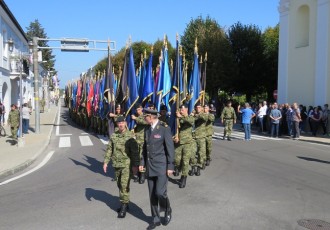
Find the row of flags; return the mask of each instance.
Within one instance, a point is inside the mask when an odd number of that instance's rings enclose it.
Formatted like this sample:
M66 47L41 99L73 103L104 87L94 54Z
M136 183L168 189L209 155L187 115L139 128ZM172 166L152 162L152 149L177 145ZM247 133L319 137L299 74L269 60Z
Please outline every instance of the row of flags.
M164 38L164 43L161 52L159 65L154 72L152 67L153 51L152 49L148 59L147 60L146 53L142 56L141 64L137 71L134 65L134 60L132 46L126 49L124 65L120 76L115 76L112 65L110 52L108 48L107 68L104 73L93 78L88 78L84 76L80 79L74 82L69 83L65 88L66 97L69 98L69 107L74 110L78 110L80 106L86 107L88 117L97 116L103 119L107 117L109 113L115 113L115 106L119 103L125 112L126 121L130 130L134 129L135 121L131 119L131 115L135 113L135 104L140 103L144 106L148 106L149 103L153 103L158 111L160 111L161 106L165 105L170 116L169 123L173 135L177 134L178 130L177 120L175 115L181 103L189 103L188 113L193 112L195 104L199 101L204 104L205 97L206 75L206 56L204 60L204 69L202 69L203 62L201 56L199 61L198 56L197 39L195 43L193 63L190 76L188 79L188 63L185 58L178 40L176 40L176 54L174 67L171 69L168 55L167 42ZM114 125L112 119L109 119L109 134L111 135L114 131Z

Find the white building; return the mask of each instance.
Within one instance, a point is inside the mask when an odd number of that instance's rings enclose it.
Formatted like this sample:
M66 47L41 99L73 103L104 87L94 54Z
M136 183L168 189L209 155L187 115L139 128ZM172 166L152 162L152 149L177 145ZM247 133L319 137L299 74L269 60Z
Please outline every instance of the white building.
M7 119L11 104L20 104L20 84L19 86L21 70L20 72L22 60L24 59L31 63L28 41L26 36L23 30L10 10L3 0L1 0L0 3L0 101L4 104L6 109L5 119L7 122ZM32 66L29 66L30 70L28 74L22 73L22 79L23 103L28 102L31 98L33 107L34 107L34 98L33 94L34 90L33 85L33 79ZM13 41L13 50L9 50L9 40ZM40 73L44 70L39 64L39 69ZM41 92L42 92L40 88L39 96Z
M279 57L278 92L278 103L284 103L286 102L291 103L295 102L303 104L315 106L330 103L330 15L330 0L280 0L279 6L280 20Z

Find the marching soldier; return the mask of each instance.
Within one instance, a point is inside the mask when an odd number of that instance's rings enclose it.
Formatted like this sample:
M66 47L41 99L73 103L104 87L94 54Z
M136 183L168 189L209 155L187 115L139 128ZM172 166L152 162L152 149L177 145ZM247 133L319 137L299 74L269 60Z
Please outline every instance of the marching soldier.
M221 114L221 123L225 124L224 125L224 130L223 141L227 135L227 140L230 141L231 141L231 134L234 122L235 124L237 119L236 114L232 105L231 101L227 101L226 107L223 110Z
M118 209L118 218L125 218L129 203L130 199L130 167L132 164L132 170L135 175L136 173L140 162L139 160L138 147L133 134L126 128L127 126L124 116L118 116L116 120L118 130L111 135L107 148L105 156L104 161L103 169L106 174L107 170L107 166L111 159L112 165L115 171L115 175L117 183L119 190L119 198L122 206Z
M136 123L134 130L135 135L138 146L139 158L140 160L142 157L143 148L144 140L144 133L145 129L148 125L148 124L144 119L143 112L143 108L141 104L137 104L136 107L136 115L131 115L131 117ZM134 182L138 182L142 185L145 181L145 171L143 170L138 173L139 175L134 180Z
M199 102L195 104L195 112L194 116L195 120L195 128L194 135L196 143L197 148L196 155L197 153L197 158L193 156L192 157L192 164L191 162L192 168L190 172L189 175L193 175L200 176L200 169L205 169L206 149L206 131L205 126L207 119L208 121L208 116L203 112L203 108Z
M20 119L19 121L20 116L19 111L17 109L16 105L12 104L11 106L11 110L8 115L8 125L10 125L11 130L12 138L17 139L17 133L19 126ZM21 133L21 130L20 131Z
M212 149L212 136L214 131L213 129L213 125L215 118L214 114L210 113L210 108L208 104L205 104L204 107L204 111L206 115L207 113L208 119L206 123L206 161L205 165L208 166L210 165Z
M188 105L183 103L180 107L180 111L176 111L176 115L179 119L179 135L174 138L175 146L175 169L174 176L178 176L180 168L182 172L179 188L183 188L186 186L186 182L189 169L189 162L191 157L191 153L194 152L193 146L192 144L194 141L192 137L192 130L194 123L195 119L192 115L188 115Z

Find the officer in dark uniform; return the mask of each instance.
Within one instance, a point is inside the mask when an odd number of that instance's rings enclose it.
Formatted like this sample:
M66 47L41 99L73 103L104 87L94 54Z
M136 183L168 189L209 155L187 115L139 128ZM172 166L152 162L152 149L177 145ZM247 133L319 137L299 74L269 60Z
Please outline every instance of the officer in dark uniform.
M151 212L154 221L149 225L147 229L153 229L161 225L159 210L165 210L165 220L163 225L167 225L171 221L172 211L167 193L168 176L173 174L174 166L174 145L171 132L169 127L158 119L158 113L156 110L146 109L144 111L145 120L150 126L145 129L145 139L143 148L143 152L139 168L140 172L146 169L146 176L148 181L149 195L150 196Z

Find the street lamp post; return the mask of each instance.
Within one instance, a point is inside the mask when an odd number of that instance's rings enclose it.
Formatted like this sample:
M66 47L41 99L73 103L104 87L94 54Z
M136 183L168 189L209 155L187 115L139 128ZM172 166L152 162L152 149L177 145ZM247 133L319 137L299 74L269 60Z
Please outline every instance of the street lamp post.
M33 60L34 78L34 94L35 112L35 133L38 134L40 133L40 118L39 99L39 90L38 85L39 87L39 83L38 60L38 37L33 37Z

